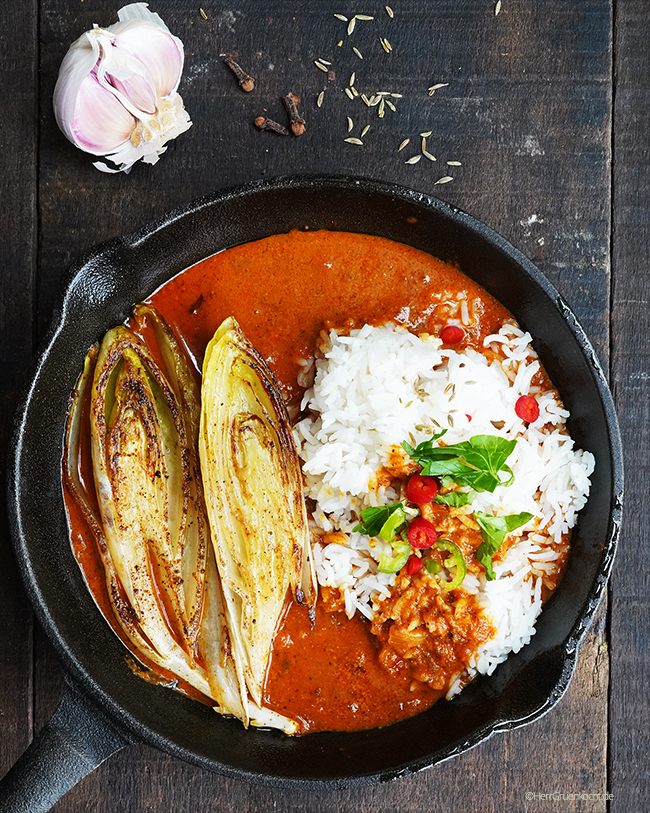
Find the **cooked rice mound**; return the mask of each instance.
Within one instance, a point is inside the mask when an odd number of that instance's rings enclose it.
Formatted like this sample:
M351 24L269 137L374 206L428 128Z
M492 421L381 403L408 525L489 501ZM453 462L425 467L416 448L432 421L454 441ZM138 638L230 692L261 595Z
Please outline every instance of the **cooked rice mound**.
M476 604L495 633L487 640L478 643L444 687L450 698L478 673L491 674L510 652L519 650L532 637L544 596L555 586L568 549L568 534L588 496L594 461L592 453L575 449L565 425L568 415L554 389L549 388L528 334L508 322L495 334L485 338L483 354L469 347L458 350L443 348L440 340L428 334L415 335L396 325L366 326L341 336L336 330L324 334L312 387L306 391L302 406L310 415L295 426L295 438L303 464L307 496L314 501L313 520L314 554L320 586L339 593L341 605L350 618L357 610L372 621L381 618L404 575L380 573L377 564L382 553L391 554L388 542L352 531L365 507L395 503L404 497L385 474L400 454L402 440L414 446L445 428L444 444L456 444L483 433L518 442L507 462L514 474L513 485L477 493L471 505L451 510L449 521L478 529L471 515L475 509L494 515L530 512L534 520L512 533L494 561L495 581L487 581L481 566L470 566L461 588L454 592ZM535 423L527 424L515 414L515 403L521 395L534 395L541 411Z

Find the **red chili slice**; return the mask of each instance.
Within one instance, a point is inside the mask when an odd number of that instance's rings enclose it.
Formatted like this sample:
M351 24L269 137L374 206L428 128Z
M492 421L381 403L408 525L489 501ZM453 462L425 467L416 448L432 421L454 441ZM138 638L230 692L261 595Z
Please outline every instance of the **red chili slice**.
M422 517L418 517L411 522L408 532L408 542L413 548L420 549L427 549L435 545L437 538L437 533L433 524Z
M526 422L531 423L538 419L540 412L539 405L535 398L531 396L521 396L517 401L515 405L515 411L518 417Z
M421 558L415 555L411 555L408 560L406 565L408 575L413 575L421 570L423 562Z
M438 484L434 477L418 475L413 475L407 483L406 494L408 501L419 505L429 503L435 498L438 488Z
M462 327L455 325L448 325L440 332L440 337L445 344L457 344L461 342L465 336L465 332Z

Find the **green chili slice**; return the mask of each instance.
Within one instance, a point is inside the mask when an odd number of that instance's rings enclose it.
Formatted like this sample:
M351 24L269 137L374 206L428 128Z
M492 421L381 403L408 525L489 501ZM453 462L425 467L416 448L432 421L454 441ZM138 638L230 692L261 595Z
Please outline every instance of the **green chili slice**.
M379 571L383 573L390 574L398 572L407 562L411 551L411 547L408 542L398 539L393 542L392 547L393 558L385 554L380 555L378 567Z
M444 562L445 568L449 569L456 566L456 573L454 577L451 581L440 581L440 586L445 590L449 591L458 588L463 582L467 572L467 566L463 555L459 548L453 543L446 539L439 539L436 543L436 547L451 554Z

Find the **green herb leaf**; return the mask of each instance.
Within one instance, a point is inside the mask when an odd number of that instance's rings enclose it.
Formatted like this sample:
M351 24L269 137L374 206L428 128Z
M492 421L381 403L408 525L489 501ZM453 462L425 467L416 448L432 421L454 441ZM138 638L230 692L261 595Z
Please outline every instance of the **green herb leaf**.
M496 579L492 563L492 557L499 549L503 543L507 534L524 525L533 518L532 514L525 512L519 514L496 517L475 510L474 516L481 529L481 533L483 540L476 553L477 560L484 566L488 580Z
M516 440L506 440L497 436L487 435L477 435L464 442L445 446L434 445L434 441L442 436L443 432L420 444L414 449L407 444L401 444L409 455L413 459L422 467L421 475L449 478L461 486L468 486L477 491L493 492L498 485L508 486L514 481L512 470L504 463L516 447ZM499 472L506 472L508 479L501 481Z
M445 494L438 494L434 499L434 503L443 504L452 507L458 507L471 504L477 492L471 490L467 492L461 491L452 491Z
M393 513L400 511L402 519L400 523L394 529L393 534L405 520L403 504L401 502L391 505L372 507L362 510L360 516L361 522L354 527L352 531L362 533L372 537L379 536L387 522ZM386 541L392 541L392 538Z

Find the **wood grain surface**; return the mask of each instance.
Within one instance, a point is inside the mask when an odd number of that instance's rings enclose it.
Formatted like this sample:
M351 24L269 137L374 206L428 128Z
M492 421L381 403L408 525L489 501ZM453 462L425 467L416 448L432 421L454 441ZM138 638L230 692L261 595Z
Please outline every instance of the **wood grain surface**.
M394 20L380 2L340 3L241 0L227 7L213 0L196 1L162 0L150 4L186 46L186 64L180 91L193 122L154 167L136 165L130 174L105 175L92 168L92 159L69 144L56 126L51 103L58 67L70 43L89 27L114 23L117 9L103 0L30 0L4 6L0 56L6 113L0 118L0 163L4 180L0 217L1 441L6 450L16 403L49 320L67 267L91 246L144 225L171 208L217 189L257 179L300 173L335 173L375 177L434 194L486 222L529 256L561 292L584 327L612 381L627 455L627 515L610 593L582 647L575 676L563 700L538 723L495 737L467 753L421 774L376 787L327 793L272 790L207 773L145 746L130 747L102 765L55 806L56 813L134 811L297 811L310 813L456 810L471 813L498 811L648 811L649 654L648 649L648 446L650 370L648 345L649 245L650 9L646 0L547 0L538 3L503 0L497 16L493 0L393 0ZM3 504L0 529L0 775L6 771L51 716L62 694L62 673L48 641L35 623L14 563ZM300 139L257 130L252 122L259 114L286 121L280 98L289 91L299 95L308 130ZM384 116L343 92L354 70L358 92L389 91L403 95ZM245 95L221 60L229 52L256 78L255 91ZM612 794L612 799L528 800L525 793ZM374 15L373 21L359 21L351 37L333 13ZM404 163L420 151L421 131L436 162ZM333 80L313 65L318 57L332 62ZM370 124L361 147L344 142ZM394 50L386 55L378 38L388 38ZM429 96L429 86L446 84Z

